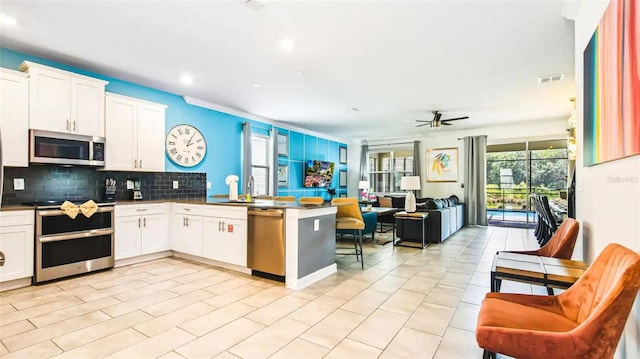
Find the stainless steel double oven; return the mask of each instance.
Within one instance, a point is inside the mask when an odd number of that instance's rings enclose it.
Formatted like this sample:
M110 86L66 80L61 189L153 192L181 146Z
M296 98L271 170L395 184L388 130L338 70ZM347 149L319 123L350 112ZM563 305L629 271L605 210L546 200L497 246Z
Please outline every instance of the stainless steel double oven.
M48 205L42 204L36 204L35 232L35 269L34 284L73 275L114 267L114 203L100 203L96 212L88 217L79 212L74 220L65 214L57 203Z

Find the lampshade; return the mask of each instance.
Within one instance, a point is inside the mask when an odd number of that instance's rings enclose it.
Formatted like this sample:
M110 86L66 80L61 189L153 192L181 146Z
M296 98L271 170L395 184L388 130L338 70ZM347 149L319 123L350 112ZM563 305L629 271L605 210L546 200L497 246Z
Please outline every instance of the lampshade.
M358 186L359 189L364 189L368 190L370 188L370 184L369 181L359 181Z
M420 177L418 176L404 176L406 177L401 177L400 185L400 189L403 190L419 190L421 189L420 182Z

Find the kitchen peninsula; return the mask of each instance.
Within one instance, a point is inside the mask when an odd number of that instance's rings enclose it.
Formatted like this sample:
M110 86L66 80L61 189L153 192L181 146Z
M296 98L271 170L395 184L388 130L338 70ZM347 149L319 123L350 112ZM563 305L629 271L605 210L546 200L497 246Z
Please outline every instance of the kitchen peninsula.
M211 198L206 201L131 201L117 202L115 212L115 252L116 266L123 265L173 254L177 256L204 262L249 274L258 267L247 261L247 253L253 253L253 257L272 262L281 256L286 287L297 291L337 271L335 260L335 221L336 207L330 204L316 205L304 205L297 203L257 200L253 202L237 201L215 198ZM261 228L262 222L254 221L256 212L278 210L281 215L279 223L281 233L274 233L278 228L271 225ZM171 220L162 221L161 216L170 214ZM252 234L250 228L254 222L256 226ZM281 273L270 273L280 277Z

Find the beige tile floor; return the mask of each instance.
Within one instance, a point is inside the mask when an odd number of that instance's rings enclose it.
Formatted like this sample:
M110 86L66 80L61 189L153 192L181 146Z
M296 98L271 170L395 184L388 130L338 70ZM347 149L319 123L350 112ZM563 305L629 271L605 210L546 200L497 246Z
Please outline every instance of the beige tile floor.
M507 249L536 248L536 243L530 230L491 227L487 228L465 228L441 244L431 246L423 250L365 243L365 271L353 256L337 256L339 272L301 291L291 291L279 283L176 258L166 258L47 284L0 293L0 355L4 358L298 358L481 358L482 352L476 345L474 333L479 306L488 288L491 261L496 250ZM545 294L545 289L504 281L502 291Z

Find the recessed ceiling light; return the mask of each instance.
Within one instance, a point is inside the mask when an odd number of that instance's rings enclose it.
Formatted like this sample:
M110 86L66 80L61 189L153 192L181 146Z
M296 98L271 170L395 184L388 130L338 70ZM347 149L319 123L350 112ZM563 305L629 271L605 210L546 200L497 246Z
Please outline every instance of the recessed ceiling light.
M279 42L278 46L283 52L287 52L288 53L293 52L295 48L295 44L293 40L289 38L282 38Z
M189 85L193 83L193 77L187 74L184 74L180 76L180 82L186 85Z
M255 88L258 88L262 86L258 83L253 83L253 85L251 85Z
M2 25L15 26L17 23L17 21L12 17L4 13L0 13L0 24Z
M297 74L295 75L299 76L303 76L304 75L302 71L299 71L295 73Z

